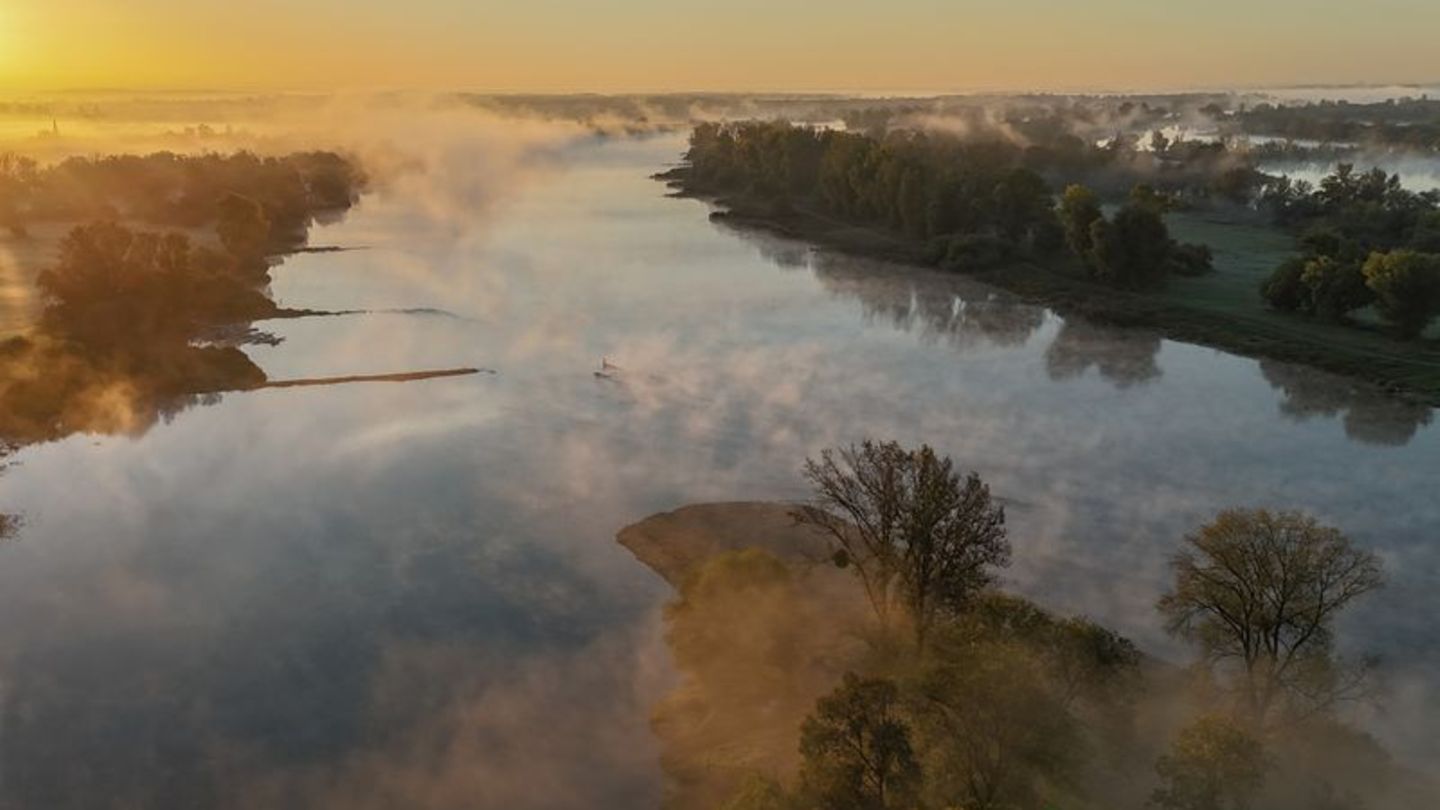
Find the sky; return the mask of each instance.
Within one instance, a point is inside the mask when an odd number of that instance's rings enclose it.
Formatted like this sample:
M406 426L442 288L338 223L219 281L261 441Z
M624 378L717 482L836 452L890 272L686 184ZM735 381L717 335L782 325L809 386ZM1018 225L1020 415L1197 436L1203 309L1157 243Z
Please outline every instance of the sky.
M1096 0L599 0L0 0L0 89L20 92L79 89L262 90L417 89L509 92L802 91L951 91L1215 89L1307 84L1440 82L1440 50L1433 41L1440 24L1440 3L1433 0L1210 0L1203 2Z

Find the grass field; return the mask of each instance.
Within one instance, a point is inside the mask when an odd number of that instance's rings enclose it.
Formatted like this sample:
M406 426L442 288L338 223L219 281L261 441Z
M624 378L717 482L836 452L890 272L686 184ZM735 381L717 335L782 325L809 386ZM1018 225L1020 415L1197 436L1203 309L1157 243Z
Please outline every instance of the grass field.
M1362 363L1369 357L1374 362L1393 366L1403 382L1440 393L1440 345L1436 341L1440 326L1433 326L1422 341L1398 341L1385 333L1373 308L1354 314L1355 324L1337 324L1266 309L1257 289L1279 263L1296 252L1290 235L1261 225L1206 218L1203 214L1177 213L1167 218L1173 236L1182 241L1206 244L1213 251L1215 272L1199 278L1176 278L1156 295L1177 306L1211 312L1233 319L1248 330L1260 330L1305 341L1319 350L1341 352Z

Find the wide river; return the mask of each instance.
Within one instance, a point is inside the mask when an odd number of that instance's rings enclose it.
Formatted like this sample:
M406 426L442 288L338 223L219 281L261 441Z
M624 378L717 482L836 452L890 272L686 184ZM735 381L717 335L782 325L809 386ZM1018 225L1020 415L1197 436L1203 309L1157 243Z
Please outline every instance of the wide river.
M1005 585L1056 609L1087 614L1177 662L1186 652L1165 637L1153 607L1181 538L1224 506L1298 507L1340 527L1383 557L1389 585L1345 616L1339 640L1345 651L1381 656L1381 696L1355 717L1411 763L1440 762L1440 433L1429 413L1321 374L1061 318L963 279L818 252L804 245L712 224L705 202L673 199L650 175L680 154L679 138L581 140L555 152L498 197L379 191L311 241L368 249L294 256L278 269L274 295L284 305L371 312L260 324L283 341L246 349L273 379L479 366L495 373L422 382L283 389L228 395L174 414L138 436L80 436L24 449L0 479L0 510L23 515L22 531L0 550L0 807L201 806L446 807L656 807L660 753L647 725L651 705L674 684L659 617L668 589L613 540L618 528L655 512L701 501L802 498L805 456L867 436L930 443L981 474L1006 501L1016 555ZM621 369L599 378L602 357Z

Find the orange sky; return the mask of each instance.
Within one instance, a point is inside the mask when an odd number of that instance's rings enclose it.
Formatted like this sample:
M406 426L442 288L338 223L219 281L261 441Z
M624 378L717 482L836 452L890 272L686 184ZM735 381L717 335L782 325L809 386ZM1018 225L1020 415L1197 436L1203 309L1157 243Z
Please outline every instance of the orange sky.
M389 87L507 91L828 90L1129 89L1262 86L1301 83L1440 82L1439 1L1391 0L1320 4L1311 0L1214 0L1204 3L1116 0L891 0L880 2L797 0L617 0L493 2L457 0L0 0L0 90L50 90L80 88L191 89L351 89Z

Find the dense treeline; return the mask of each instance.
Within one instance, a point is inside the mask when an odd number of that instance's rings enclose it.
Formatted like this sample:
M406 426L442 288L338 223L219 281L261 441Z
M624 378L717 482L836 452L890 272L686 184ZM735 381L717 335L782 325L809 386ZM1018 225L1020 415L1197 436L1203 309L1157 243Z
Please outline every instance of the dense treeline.
M1272 210L1278 223L1299 233L1303 254L1284 262L1262 286L1261 293L1271 307L1339 321L1345 321L1356 311L1373 304L1381 317L1402 337L1416 337L1440 312L1440 191L1414 192L1402 187L1398 177L1377 168L1361 173L1344 163L1316 186L1281 178L1268 185L1260 201Z
M738 191L777 201L783 207L806 205L849 221L874 225L928 244L932 259L943 266L968 271L989 270L1021 259L1040 260L1062 252L1067 243L1067 229L1079 226L1057 214L1054 191L1036 167L1054 171L1060 164L1051 154L1038 159L1035 152L1005 140L962 138L911 131L895 131L883 137L770 122L699 125L692 134L686 181L691 189ZM1095 206L1095 217L1084 222L1085 236L1068 242L1096 279L1120 286L1139 287L1160 283L1170 271L1203 272L1210 260L1201 249L1183 248L1172 241L1160 215L1167 198L1144 185L1110 222Z
M834 568L792 562L755 548L717 555L690 573L667 612L667 638L691 684L657 719L666 740L691 744L671 751L666 767L684 788L671 805L732 810L877 810L1153 807L1186 810L1256 807L1293 809L1415 806L1434 788L1392 764L1380 746L1339 721L1335 708L1361 693L1369 667L1335 652L1334 621L1349 605L1382 585L1379 560L1338 531L1295 512L1227 510L1189 536L1172 559L1173 582L1156 606L1169 631L1197 648L1195 664L1183 669L1147 659L1128 640L1084 618L1062 617L992 587L1010 549L1002 509L976 474L962 475L929 448L868 442L824 454L805 467L816 497L794 515L828 540ZM848 576L858 595L843 599L834 579Z
M276 249L297 241L319 211L349 208L363 189L365 179L357 164L337 153L316 151L266 158L252 153L185 155L163 152L146 156L118 155L91 158L75 157L44 168L27 158L11 154L0 155L0 225L21 236L29 223L102 219L126 219L150 225L180 228L202 228L217 222L226 199L236 195L261 204L272 227L271 241Z
M1260 104L1250 108L1216 116L1220 121L1234 121L1247 133L1292 139L1376 145L1431 151L1440 150L1440 100L1404 98L1366 104L1341 101L1324 101L1295 105Z

